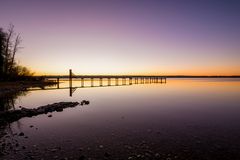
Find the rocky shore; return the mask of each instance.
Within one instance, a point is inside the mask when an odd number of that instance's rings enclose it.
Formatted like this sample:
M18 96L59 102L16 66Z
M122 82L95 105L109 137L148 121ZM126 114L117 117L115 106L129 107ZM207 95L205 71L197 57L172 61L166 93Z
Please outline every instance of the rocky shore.
M18 110L14 110L4 111L0 112L0 157L8 154L12 151L16 152L18 147L19 147L19 143L15 138L14 142L11 137L13 136L17 136L27 138L29 137L22 132L13 135L7 132L5 128L9 125L8 124L18 120L25 117L31 117L36 116L42 114L46 114L53 112L61 112L65 109L67 108L71 108L75 107L79 105L89 105L90 103L89 101L85 100L84 100L79 103L80 102L61 102L38 107L33 109L30 109L22 107ZM23 146L22 146L23 151L27 147ZM49 114L48 117L53 117L51 116L53 115ZM34 127L31 124L30 128Z
M24 117L29 117L36 116L42 114L47 114L47 113L56 111L59 112L63 111L63 109L73 107L75 107L80 104L81 105L88 105L90 102L86 100L83 100L81 103L77 102L62 102L51 104L49 104L45 106L41 106L37 108L31 109L25 108L23 107L19 110L12 110L8 111L0 112L0 126L1 124L10 123L16 121Z

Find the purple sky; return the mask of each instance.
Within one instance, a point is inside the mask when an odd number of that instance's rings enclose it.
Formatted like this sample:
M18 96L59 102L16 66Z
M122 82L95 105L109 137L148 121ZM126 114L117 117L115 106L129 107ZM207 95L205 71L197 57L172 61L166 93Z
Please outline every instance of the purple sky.
M69 67L77 74L196 74L203 74L207 75L214 74L240 74L240 1L228 0L223 1L219 0L167 0L163 1L159 0L88 0L83 1L79 0L68 0L64 1L58 0L0 0L0 26L6 29L9 23L14 23L16 32L20 33L23 39L23 48L17 57L20 63L31 68L39 74L67 74Z

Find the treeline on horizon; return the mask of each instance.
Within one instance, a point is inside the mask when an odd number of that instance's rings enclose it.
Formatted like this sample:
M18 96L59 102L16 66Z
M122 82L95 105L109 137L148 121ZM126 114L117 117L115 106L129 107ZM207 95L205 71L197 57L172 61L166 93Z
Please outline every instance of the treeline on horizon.
M34 73L33 73L27 68L16 63L16 55L17 53L21 47L20 46L22 40L20 36L20 34L16 34L14 30L14 25L10 24L7 30L6 31L2 28L0 26L0 81L8 81L25 80L33 76Z

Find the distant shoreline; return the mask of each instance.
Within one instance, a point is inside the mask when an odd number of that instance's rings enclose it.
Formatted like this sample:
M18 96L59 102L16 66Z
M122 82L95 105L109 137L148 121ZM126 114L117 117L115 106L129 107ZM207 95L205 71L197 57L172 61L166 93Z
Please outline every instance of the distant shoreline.
M152 77L150 76L154 77L158 77L175 78L240 78L240 75L232 76L220 76L222 75L216 76L199 76L183 75L82 75L80 76L86 77L94 77L92 78L99 77L112 76L112 77L116 76L117 77L131 77L131 76L135 77L139 77L143 76L144 77L149 77L147 76ZM33 76L38 78L41 77L49 77L50 79L54 79L59 77L60 78L67 78L70 76L66 75L46 75L42 76ZM74 78L81 78L79 77L71 77ZM79 76L81 75L77 75Z
M165 76L163 77L170 78L240 78L240 76Z

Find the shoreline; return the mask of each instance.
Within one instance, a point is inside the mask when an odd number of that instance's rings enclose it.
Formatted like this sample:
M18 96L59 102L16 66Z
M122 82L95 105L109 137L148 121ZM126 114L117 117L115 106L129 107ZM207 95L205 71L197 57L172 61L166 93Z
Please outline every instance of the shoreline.
M164 76L167 78L240 78L240 76L186 76L182 75L184 76Z
M15 82L0 82L0 98L9 94L11 94L22 91L26 91L27 88L36 87L41 87L55 85L58 83L54 81L17 81Z

